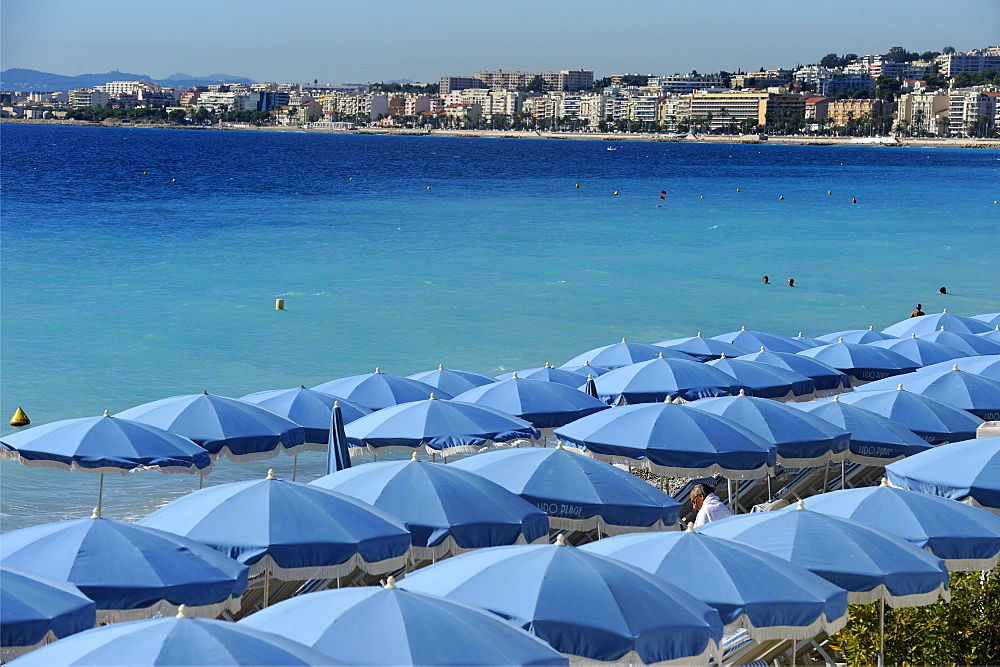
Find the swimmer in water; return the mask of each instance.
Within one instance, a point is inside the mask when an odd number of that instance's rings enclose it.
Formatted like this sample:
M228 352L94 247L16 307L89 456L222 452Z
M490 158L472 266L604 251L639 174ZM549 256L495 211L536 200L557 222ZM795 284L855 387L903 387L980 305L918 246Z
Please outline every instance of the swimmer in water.
M947 292L946 287L942 287L944 286L940 287L939 292L941 294L947 294Z
M764 277L763 275L762 282L764 284L770 284L769 278L766 274Z
M915 310L911 313L910 318L917 317L925 315L925 313L921 310L922 306L919 302L916 306Z
M787 281L788 286L791 287L795 287L794 280L793 278L789 278Z

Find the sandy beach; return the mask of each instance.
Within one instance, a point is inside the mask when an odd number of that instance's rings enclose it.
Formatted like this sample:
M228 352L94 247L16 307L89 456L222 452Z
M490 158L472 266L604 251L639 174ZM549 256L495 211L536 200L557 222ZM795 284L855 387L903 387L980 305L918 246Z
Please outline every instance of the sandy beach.
M666 142L773 145L812 145L867 146L973 148L1000 149L1000 141L993 139L950 137L905 138L899 137L794 136L748 135L691 135L681 136L669 134L636 133L557 132L500 130L430 130L395 128L361 128L350 130L288 126L258 126L226 123L209 126L182 126L167 124L103 122L45 119L3 119L2 123L112 127L131 127L155 129L170 129L281 132L328 134L355 134L399 136L465 137L514 139L597 140L620 142Z

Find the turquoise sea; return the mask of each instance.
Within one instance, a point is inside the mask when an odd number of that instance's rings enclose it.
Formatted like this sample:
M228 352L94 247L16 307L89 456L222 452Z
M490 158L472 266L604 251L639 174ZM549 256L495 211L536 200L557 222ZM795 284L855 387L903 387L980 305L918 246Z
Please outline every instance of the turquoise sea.
M907 316L915 304L967 315L999 311L1000 150L622 142L614 152L602 141L363 136L322 134L60 127L5 124L2 128L0 210L0 413L3 425L20 405L35 424L120 410L162 397L206 391L227 396L321 382L375 369L404 376L438 366L489 373L562 362L588 349L627 338L642 342L746 328L811 336L845 328L883 327ZM97 475L33 469L0 461L1 529L88 515L97 498ZM133 519L198 484L193 477L145 472L106 479L105 516ZM206 484L263 476L269 466L288 476L291 458L255 464L220 464ZM299 456L299 479L321 475L325 454ZM285 298L286 311L274 310L275 298Z

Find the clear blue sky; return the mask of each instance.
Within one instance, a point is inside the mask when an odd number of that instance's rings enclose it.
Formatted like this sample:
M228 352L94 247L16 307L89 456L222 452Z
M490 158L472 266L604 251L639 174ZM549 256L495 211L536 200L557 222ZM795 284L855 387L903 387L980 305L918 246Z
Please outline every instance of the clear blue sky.
M0 0L0 68L20 67L69 75L120 70L162 78L178 72L198 76L221 72L262 81L318 81L329 83L407 79L424 81L486 69L545 71L572 68L593 69L598 77L627 72L665 74L690 71L747 70L818 62L825 53L883 53L897 44L917 53L950 45L961 51L1000 43L1000 0L716 0L632 3L555 0L480 2L473 0L117 0Z

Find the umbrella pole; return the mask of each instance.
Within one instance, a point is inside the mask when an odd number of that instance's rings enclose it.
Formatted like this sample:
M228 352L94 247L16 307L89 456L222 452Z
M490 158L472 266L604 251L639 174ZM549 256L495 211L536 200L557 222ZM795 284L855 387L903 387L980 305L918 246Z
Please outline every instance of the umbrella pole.
M771 486L771 476L768 474L767 476L766 474L768 493L768 499L769 501L773 500L773 498Z
M264 574L265 578L264 589L264 602L263 607L268 608L269 596L270 565L268 561L265 566Z
M204 475L199 475L199 489L202 489L204 484Z
M828 485L830 468L830 461L827 461L825 468L824 478L823 493L826 493L828 489Z
M99 500L97 508L97 516L100 517L101 516L103 496L104 477L104 473L100 473L99 490Z
M739 513L739 490L740 484L737 480L734 485L735 489L734 494L734 498L732 503L734 515Z
M846 472L846 459L841 461L841 490L846 489L846 482L845 478Z
M878 667L883 667L884 663L884 613L885 601L884 596L880 598L879 619L879 629L880 633L879 640Z
M293 457L293 468L292 481L296 481L297 471L297 455L296 453Z

